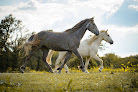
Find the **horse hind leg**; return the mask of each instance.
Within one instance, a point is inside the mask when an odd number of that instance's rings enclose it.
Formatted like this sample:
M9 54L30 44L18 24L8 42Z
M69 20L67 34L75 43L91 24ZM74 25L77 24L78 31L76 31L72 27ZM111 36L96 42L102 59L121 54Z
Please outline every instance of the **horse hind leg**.
M51 60L52 56L54 53L54 51L52 50L50 50L47 57L46 56L46 61L47 61L50 66L52 62Z
M40 49L39 47L35 47L35 48L30 51L30 52L26 57L25 62L20 68L20 72L23 73L24 73L24 71L29 60L36 51Z
M69 72L69 69L67 65L65 64L64 66L66 74L67 73Z
M43 47L40 49L44 52L43 53L42 59L44 63L51 73L53 73L52 67L47 63L46 58L48 54L49 51L50 50L45 47Z
M64 68L66 73L70 72L69 71L69 69L67 65L65 63ZM65 56L61 61L63 64L64 60Z

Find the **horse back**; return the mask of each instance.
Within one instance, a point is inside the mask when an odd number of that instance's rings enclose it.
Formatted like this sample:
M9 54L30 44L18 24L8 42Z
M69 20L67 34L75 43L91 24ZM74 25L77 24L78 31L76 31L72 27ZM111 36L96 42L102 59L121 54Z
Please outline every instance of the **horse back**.
M50 49L57 51L61 51L68 50L69 49L66 38L66 34L63 32L54 32L44 31L40 31L42 32L38 33L38 36L40 40L43 45L44 46Z

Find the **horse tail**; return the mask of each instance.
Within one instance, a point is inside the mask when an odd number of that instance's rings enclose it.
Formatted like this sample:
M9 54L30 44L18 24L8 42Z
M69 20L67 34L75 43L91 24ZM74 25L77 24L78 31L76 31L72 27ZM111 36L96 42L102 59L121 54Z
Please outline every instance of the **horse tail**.
M27 41L27 42L32 41L35 35L34 33Z
M25 56L28 55L29 51L32 50L32 46L38 46L38 45L40 42L39 38L38 40L38 35L36 34L32 35L27 41L28 42L26 42L18 48L24 48L25 52Z
M50 50L47 57L46 58L47 63L50 65L51 65L52 61L51 60L52 56L54 53L54 51L52 50Z

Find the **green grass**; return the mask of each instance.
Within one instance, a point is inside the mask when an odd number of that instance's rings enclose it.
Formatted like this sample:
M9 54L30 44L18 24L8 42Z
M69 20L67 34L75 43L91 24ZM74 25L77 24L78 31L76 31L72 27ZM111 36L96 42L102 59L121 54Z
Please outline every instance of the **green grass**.
M58 74L54 74L45 72L41 72L25 73L24 74L18 73L0 73L0 92L41 92L96 92L94 91L101 92L133 92L138 91L138 73L124 72L116 72L112 74L113 73L108 72L104 72L100 73L96 72L90 72L89 74L83 73L82 73L78 70L72 71L70 70L71 73L67 74L62 71L64 73Z

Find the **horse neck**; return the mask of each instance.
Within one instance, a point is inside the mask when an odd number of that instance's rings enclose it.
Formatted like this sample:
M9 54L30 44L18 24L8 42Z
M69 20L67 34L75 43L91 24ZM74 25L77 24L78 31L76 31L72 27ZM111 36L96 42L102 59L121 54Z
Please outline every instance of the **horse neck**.
M94 43L94 45L98 46L99 47L101 43L102 39L103 41L103 36L101 35L99 35L97 39L93 41L93 43L91 45Z
M81 40L85 33L87 29L86 26L88 22L87 20L83 25L84 26L82 26L74 33L76 34L78 39Z

